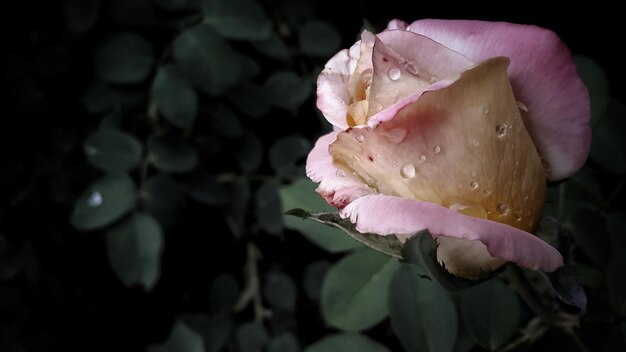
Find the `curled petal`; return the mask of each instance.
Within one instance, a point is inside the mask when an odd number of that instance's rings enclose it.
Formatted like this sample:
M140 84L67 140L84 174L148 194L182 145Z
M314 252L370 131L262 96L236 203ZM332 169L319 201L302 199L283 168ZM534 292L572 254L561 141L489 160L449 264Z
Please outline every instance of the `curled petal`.
M350 99L347 84L350 78L349 64L350 60L347 49L344 49L329 60L320 74L317 81L317 106L329 122L335 126L344 129L348 127L346 116Z

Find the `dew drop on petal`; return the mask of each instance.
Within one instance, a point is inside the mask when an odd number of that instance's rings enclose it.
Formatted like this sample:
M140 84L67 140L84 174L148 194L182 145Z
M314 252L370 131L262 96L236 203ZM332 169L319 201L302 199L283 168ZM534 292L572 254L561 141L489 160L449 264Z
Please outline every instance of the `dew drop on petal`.
M506 204L500 203L499 202L496 206L496 210L502 215L506 216L508 215L510 211L509 207Z
M472 181L470 184L471 188L473 189L477 189L479 185L480 184L476 181Z
M402 128L395 128L390 130L383 132L383 135L390 141L395 144L398 144L403 141L406 137L407 133L406 129Z
M522 221L522 215L518 213L516 214L515 215L515 220L518 222Z
M477 173L475 172L477 171L472 170L470 173L471 176L474 177L475 177Z
M472 145L477 148L480 146L480 142L478 140L474 139L471 142Z
M404 67L407 72L413 75L417 75L418 74L418 70L416 66L416 63L412 60L408 60L404 63Z
M356 155L353 155L353 159L358 162L362 161L361 160L361 159L358 155L354 154Z
M414 165L410 163L406 163L401 167L401 171L400 172L402 177L408 179L413 178L415 175L416 171Z
M341 177L345 177L346 175L344 171L340 169L337 169L336 174L336 176Z
M398 80L401 76L401 72L398 68L392 67L394 68L390 68L388 72L388 76L390 80L394 81Z
M364 135L358 134L360 135L358 135L354 138L359 142L363 142L365 138Z
M482 108L482 112L484 115L488 115L490 113L490 109L488 107L484 107Z
M426 161L426 157L425 155L421 155L419 158L419 161L422 163Z
M485 189L484 188L483 193L485 196L489 196L491 194L491 190L487 189Z
M506 135L507 131L507 127L506 124L496 125L496 134L498 138L502 138Z
M441 147L439 146L435 146L433 149L434 153L437 154L441 152Z
M88 197L86 202L89 207L97 207L103 204L103 199L101 193L97 191L93 191Z

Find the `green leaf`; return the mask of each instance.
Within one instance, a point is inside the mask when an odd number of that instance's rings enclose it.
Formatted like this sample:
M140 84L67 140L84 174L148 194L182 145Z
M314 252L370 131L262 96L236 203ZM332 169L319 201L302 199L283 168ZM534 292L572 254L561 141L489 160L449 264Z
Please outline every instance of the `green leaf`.
M437 260L437 242L427 230L423 230L414 235L405 242L402 251L402 257L405 262L417 265L423 269L428 277L438 283L443 287L452 291L458 291L470 287L494 276L498 272L489 273L485 273L483 277L478 280L471 280L456 276L447 271Z
M388 316L387 298L389 285L393 273L401 266L396 259L372 250L364 249L348 255L333 266L326 275L321 292L321 305L323 316L327 324L337 328L349 331L358 331L372 327Z
M254 40L265 39L270 36L272 24L269 19L265 14L263 10L255 0L211 0L204 2L203 12L204 16L204 23L211 25L225 37L233 39Z
M257 41L252 43L253 47L263 54L269 57L282 61L286 61L290 59L290 53L288 48L280 37L273 32L269 38L261 41Z
M303 52L308 55L315 57L327 57L335 53L339 48L341 44L341 37L335 28L330 23L319 21L310 21L300 28L298 39Z
M576 56L574 58L578 73L588 89L591 102L591 125L594 126L601 118L605 113L609 104L610 98L609 87L609 80L606 74L597 62L588 57L582 56Z
M277 140L271 147L269 151L269 161L276 174L281 175L287 175L300 176L304 177L304 160L310 151L312 146L308 140L299 136L289 136Z
M280 235L283 230L281 207L281 201L278 194L278 189L276 185L272 183L265 183L260 186L255 195L255 203L256 217L261 227L267 232L273 235Z
M182 76L174 65L168 65L159 69L151 88L152 101L160 112L165 120L177 127L186 129L191 127L198 114L198 98L196 92L184 76Z
M336 352L340 351L377 352L391 352L386 347L375 341L363 335L356 333L340 333L325 337L306 348L303 352Z
M223 273L214 278L209 290L209 301L211 312L214 315L229 314L232 310L232 308L236 303L240 293L240 289L239 285L233 276L229 274Z
M153 137L148 142L148 161L158 169L164 172L171 173L185 173L193 170L197 166L198 160L198 153L194 148L185 142L177 138L165 136L166 137Z
M492 351L500 347L511 338L520 326L520 322L521 312L517 295L500 281L494 279L460 292L459 295L461 299L461 313L466 326L470 333L482 347Z
M311 263L306 266L303 281L303 287L308 297L312 300L319 300L324 279L327 273L331 266L330 262L326 260L320 260L315 262Z
M267 352L297 352L301 351L299 342L293 333L289 332L285 332L273 338L270 342L267 348Z
M266 81L263 88L269 101L272 105L282 109L290 110L294 110L300 107L308 98L311 92L311 87L298 75L291 71L276 71Z
M164 228L168 228L175 222L177 210L183 199L183 194L178 184L172 178L165 174L157 174L146 181L143 191L143 196L141 199L142 205L142 209L154 216L161 224Z
M99 229L117 220L130 211L135 206L135 186L132 180L127 176L105 176L91 185L76 202L71 218L72 225L79 230L84 231Z
M391 323L396 335L406 351L448 352L453 350L457 338L458 318L453 301L445 290L435 282L420 277L420 272L413 265L404 265L396 272L390 283L388 300Z
M228 203L230 199L230 195L225 186L217 181L213 176L207 175L201 175L192 180L188 188L188 193L192 198L201 203L211 206L220 206Z
M89 162L94 166L106 172L117 174L124 173L136 167L140 164L143 151L142 145L136 139L133 135L111 128L101 128L87 137L83 145L83 149Z
M626 131L626 107L623 103L611 99L607 112L604 117L597 122L592 131L592 141L590 153L590 158L607 170L620 174L626 173L626 139L623 131Z
M107 231L106 236L108 258L113 270L126 287L131 287L139 283L147 291L151 291L157 282L160 275L160 261L163 248L163 235L160 224L150 215L146 213L136 213L125 221Z
M149 352L205 352L205 347L203 341L199 334L194 331L181 321L177 321L170 333L167 339L163 344L156 346L150 346Z
M173 55L177 64L192 82L200 89L210 95L220 95L239 81L242 74L241 62L238 55L224 39L211 27L204 25L198 25L185 31L177 37L173 45Z
M263 157L263 146L255 134L251 131L246 130L242 135L236 154L237 161L241 169L245 172L250 172L256 170L261 164Z
M327 251L333 253L341 252L353 249L360 246L359 242L355 241L349 237L344 235L340 230L315 221L304 221L293 216L287 215L283 217L284 226L289 229L298 231L314 244ZM315 193L316 184L307 179L299 179L290 185L281 187L279 192L282 203L282 208L283 212L296 208L307 209L313 211L331 211L332 209L324 200Z
M232 181L230 185L230 193L231 195L229 203L224 208L224 213L229 227L236 237L240 238L246 230L245 231L246 216L248 212L248 207L251 197L251 189L249 181L243 177L239 177Z
M137 34L129 32L119 32L108 36L101 42L95 50L94 55L95 69L97 74L106 82L117 84L130 84L139 83L146 79L150 72L155 61L154 54L151 44L142 37Z
M109 85L101 82L93 83L88 87L83 96L83 104L87 112L94 114L99 114L116 109L119 100L118 93L112 89Z
M609 300L614 312L619 313L623 313L622 309L626 308L626 282L624 279L626 276L626 250L622 248L621 252L616 252L610 260L606 269L606 282Z
M251 117L258 118L267 115L270 109L265 92L259 85L252 81L246 80L240 85L230 90L228 94L228 98L235 106L239 111Z
M265 328L261 323L254 321L256 322L251 322L241 325L237 331L236 336L237 344L240 352L261 352L264 346L269 342L269 338Z
M186 314L180 317L180 320L187 326L197 334L202 337L203 342L207 352L220 352L226 345L230 339L233 326L230 315L225 314L221 314L210 318L204 315L197 313L193 314Z
M210 121L211 125L215 131L225 137L230 138L237 138L241 136L243 132L243 128L241 123L237 115L230 109L222 104L218 104L211 112L210 117Z
M295 307L297 295L297 291L296 286L291 278L287 275L281 272L274 271L267 274L263 291L265 299L275 308L282 309L292 309Z

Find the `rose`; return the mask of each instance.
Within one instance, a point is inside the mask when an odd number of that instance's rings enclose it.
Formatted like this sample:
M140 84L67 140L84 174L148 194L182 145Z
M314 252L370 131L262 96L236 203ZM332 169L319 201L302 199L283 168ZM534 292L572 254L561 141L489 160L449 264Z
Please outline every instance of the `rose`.
M548 182L565 178L581 167L587 157L590 141L588 92L577 74L570 52L553 32L533 26L473 21L420 20L409 25L393 19L385 31L377 35L364 31L360 41L336 54L326 65L318 79L317 106L336 130L320 138L307 159L307 175L319 185L317 191L361 232L398 236L402 240L423 229L428 229L438 242L437 259L453 274L475 279L481 271L492 270L509 261L534 270L554 271L564 263L559 251L532 234L541 216Z

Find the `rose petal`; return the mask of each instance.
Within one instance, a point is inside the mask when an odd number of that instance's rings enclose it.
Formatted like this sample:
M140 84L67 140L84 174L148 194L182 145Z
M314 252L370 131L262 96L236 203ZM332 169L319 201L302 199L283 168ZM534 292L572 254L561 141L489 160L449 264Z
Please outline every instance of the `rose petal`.
M348 127L346 116L350 102L350 97L347 87L347 83L350 77L349 66L350 58L348 54L348 50L344 49L338 53L326 63L324 68L318 77L317 84L317 106L329 122L335 126L344 129Z
M338 132L334 131L319 138L314 147L308 156L306 164L306 174L312 181L320 183L317 192L325 198L330 205L338 208L342 208L349 203L360 196L372 193L372 190L356 178L335 167L332 162L332 158L328 152L328 147L336 138Z
M563 258L558 251L537 237L531 234L508 225L464 215L432 203L418 201L383 195L369 195L357 199L343 209L342 214L356 224L357 231L374 233L385 235L395 234L407 238L421 230L427 229L433 236L478 241L484 244L491 256L515 263L526 268L551 272L563 265Z
M570 52L564 43L551 31L534 26L474 21L419 20L409 25L410 31L424 35L466 56L475 63L496 56L506 56L511 58L509 73L516 97L520 101L529 109L523 120L541 154L550 167L549 180L557 180L569 176L583 165L587 157L590 145L590 109L588 92L578 75Z

